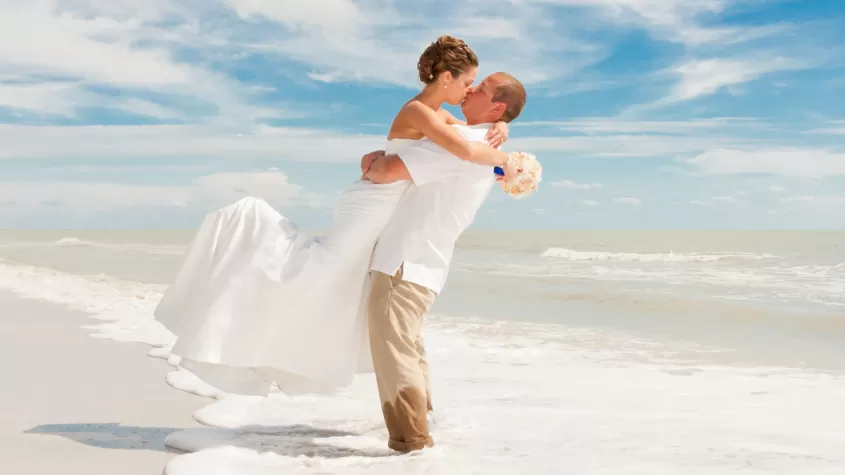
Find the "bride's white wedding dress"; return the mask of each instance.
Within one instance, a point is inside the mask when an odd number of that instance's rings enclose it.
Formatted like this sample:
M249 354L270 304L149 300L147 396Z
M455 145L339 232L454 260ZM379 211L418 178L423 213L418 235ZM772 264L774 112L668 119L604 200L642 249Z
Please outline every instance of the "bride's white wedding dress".
M329 392L349 384L357 373L372 372L367 326L367 305L370 259L377 239L410 184L407 180L381 186L368 181L357 181L342 194L336 206L333 225L323 237L309 237L260 198L245 198L208 215L199 229L173 282L164 295L155 312L156 319L178 337L171 353L181 357L181 364L206 382L224 391L242 394L267 394L272 381L284 392ZM421 141L405 139L393 139L387 142L386 153L399 153Z

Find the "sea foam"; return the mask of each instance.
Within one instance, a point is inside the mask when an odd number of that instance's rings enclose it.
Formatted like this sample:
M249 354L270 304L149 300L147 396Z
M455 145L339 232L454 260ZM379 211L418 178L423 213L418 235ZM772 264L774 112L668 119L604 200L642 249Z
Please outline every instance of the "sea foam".
M577 261L625 261L648 262L710 262L731 259L775 259L778 257L770 254L740 253L637 253L594 251L577 251L564 248L549 248L541 256Z

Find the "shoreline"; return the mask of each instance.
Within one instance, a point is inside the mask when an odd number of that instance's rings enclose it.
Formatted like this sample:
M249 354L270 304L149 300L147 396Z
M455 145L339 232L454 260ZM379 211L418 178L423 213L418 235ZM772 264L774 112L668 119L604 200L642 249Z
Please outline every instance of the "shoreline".
M12 390L0 391L0 401L12 416L0 431L1 443L9 452L3 472L12 475L50 474L77 475L100 473L191 475L257 475L283 473L489 473L556 473L561 460L548 455L561 451L573 470L589 473L643 466L657 473L721 473L725 471L748 473L826 473L843 463L840 448L845 420L830 409L845 400L840 376L769 366L741 367L723 364L686 362L676 348L651 346L648 342L605 340L601 334L576 332L551 338L541 324L512 334L507 327L440 322L425 338L434 372L432 383L438 401L435 449L415 457L396 456L384 447L386 436L372 378L360 378L339 395L319 397L226 397L213 401L170 388L163 377L173 369L163 360L148 357L147 345L91 338L89 314L0 290L3 344ZM97 315L115 312L114 303L105 302ZM479 443L488 434L499 434L491 443ZM191 453L166 449L165 443ZM777 446L759 443L777 439Z
M162 473L168 462L182 453L165 447L164 440L171 433L179 430L203 427L191 418L195 411L208 404L207 400L170 388L164 376L173 369L166 361L149 357L140 344L131 344L92 337L93 331L82 327L94 322L88 314L46 301L28 298L6 290L0 290L0 307L5 318L0 319L0 353L4 358L4 387L0 394L0 404L4 409L4 423L0 429L0 443L6 453L3 472L12 475L50 474L77 475L110 472L132 475Z

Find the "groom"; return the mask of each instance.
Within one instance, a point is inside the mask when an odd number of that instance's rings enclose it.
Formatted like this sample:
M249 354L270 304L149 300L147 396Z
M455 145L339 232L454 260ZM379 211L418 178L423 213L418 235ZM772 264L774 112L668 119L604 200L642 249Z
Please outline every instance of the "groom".
M425 149L415 148L400 157L376 152L362 158L366 178L376 183L387 183L399 180L412 180L413 184L405 195L380 236L371 261L371 291L369 303L369 335L374 367L383 414L389 435L388 447L402 453L434 446L428 427L427 412L432 410L428 368L421 331L423 318L444 286L456 241L473 220L496 179L491 168L462 160L432 142ZM486 131L497 121L512 122L521 112L526 100L526 91L517 79L507 73L494 73L469 92L461 107L468 125L458 128L469 141L485 142Z

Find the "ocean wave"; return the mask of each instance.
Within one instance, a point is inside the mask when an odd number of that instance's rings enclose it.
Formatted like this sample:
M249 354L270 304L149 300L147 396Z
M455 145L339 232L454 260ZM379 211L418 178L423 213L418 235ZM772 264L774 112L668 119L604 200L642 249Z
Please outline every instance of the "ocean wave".
M710 262L728 259L775 259L778 257L771 254L742 253L738 252L732 253L638 253L595 251L577 251L564 248L549 248L541 256L576 261L601 261L656 262Z
M65 305L70 309L91 313L91 318L105 322L85 327L97 331L96 337L120 341L140 342L153 346L166 346L172 344L174 337L164 326L154 320L153 311L164 291L164 286L127 281L105 276L91 276L71 274L52 269L25 265L0 264L0 287L26 297L44 300Z
M55 248L56 247L88 247L123 252L131 252L155 255L164 255L179 256L184 253L184 246L178 245L160 245L137 243L119 243L90 241L71 236L62 238L54 241L38 242L17 242L15 241L0 243L0 248L9 249Z
M181 255L185 252L183 246L175 245L159 245L136 243L121 243L90 241L71 236L59 239L54 242L44 243L29 243L13 244L9 247L42 247L65 246L93 247L108 250L133 252L157 255Z

